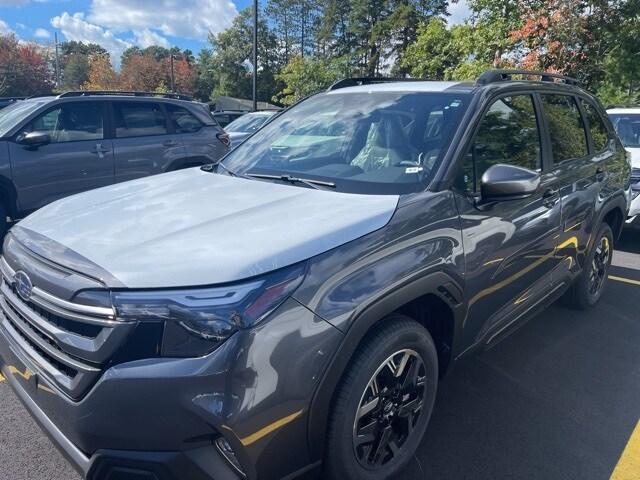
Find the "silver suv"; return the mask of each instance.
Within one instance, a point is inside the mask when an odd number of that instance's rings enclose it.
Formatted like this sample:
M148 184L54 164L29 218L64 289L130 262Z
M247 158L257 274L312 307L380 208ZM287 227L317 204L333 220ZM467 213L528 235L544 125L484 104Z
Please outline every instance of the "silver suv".
M228 151L229 139L210 114L207 106L182 95L135 92L69 92L56 96L36 97L14 103L0 112L0 235L6 228L6 217L19 218L53 201L72 194L119 182L168 171L217 162Z

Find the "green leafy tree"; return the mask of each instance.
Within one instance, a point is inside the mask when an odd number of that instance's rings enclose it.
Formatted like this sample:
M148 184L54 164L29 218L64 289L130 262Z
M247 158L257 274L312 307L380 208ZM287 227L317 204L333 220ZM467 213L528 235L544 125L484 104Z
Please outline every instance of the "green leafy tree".
M88 81L89 77L90 63L90 58L88 55L80 53L72 53L67 57L63 72L63 89L72 90L77 90Z
M277 79L283 82L285 86L281 92L273 98L273 101L286 105L290 105L308 96L323 90L328 87L339 79L345 77L348 67L345 61L296 56L282 70L277 76Z
M231 27L216 35L211 35L209 39L211 46L211 55L207 60L209 64L203 67L213 76L214 88L212 92L212 97L223 95L245 98L251 98L252 71L251 69L253 26L251 9L245 9L235 18ZM269 30L266 23L263 19L259 22L258 35L258 96L260 100L268 101L277 90L277 82L275 76L280 66L277 54L277 43L275 35Z

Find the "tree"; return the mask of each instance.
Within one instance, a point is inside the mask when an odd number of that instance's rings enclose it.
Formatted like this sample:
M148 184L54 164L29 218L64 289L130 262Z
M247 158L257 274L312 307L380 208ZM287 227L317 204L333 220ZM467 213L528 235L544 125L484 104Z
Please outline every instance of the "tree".
M51 92L54 84L53 73L49 67L47 58L42 48L34 44L21 44L13 34L8 35L0 35L0 94L6 96L26 96Z
M119 79L115 71L114 71L108 54L91 56L89 63L88 77L82 88L86 90L116 90L120 89Z
M244 9L234 20L232 26L216 35L210 35L211 53L209 63L205 68L213 75L215 84L212 96L225 95L243 98L251 98L251 67L250 62L252 51L253 26L251 9ZM265 21L261 20L258 27L258 96L260 100L269 100L277 89L275 74L280 66L276 52L277 48L276 37L269 29Z
M66 64L64 65L63 76L63 85L64 89L72 90L76 90L88 81L89 77L90 63L90 59L88 55L73 53L67 57Z
M280 74L277 75L277 79L283 82L285 86L281 92L273 98L274 101L286 105L290 105L310 95L325 89L335 82L339 79L345 77L345 70L349 68L345 63L337 60L329 60L316 58L297 56L292 59L290 63L283 68Z

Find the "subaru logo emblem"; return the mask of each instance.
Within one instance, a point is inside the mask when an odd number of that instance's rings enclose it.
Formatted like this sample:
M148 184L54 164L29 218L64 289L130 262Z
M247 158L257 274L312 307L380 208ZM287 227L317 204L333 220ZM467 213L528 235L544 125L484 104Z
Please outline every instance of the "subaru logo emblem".
M19 271L14 274L14 279L16 290L19 296L25 301L29 301L31 297L33 288L32 282L26 273L22 271Z

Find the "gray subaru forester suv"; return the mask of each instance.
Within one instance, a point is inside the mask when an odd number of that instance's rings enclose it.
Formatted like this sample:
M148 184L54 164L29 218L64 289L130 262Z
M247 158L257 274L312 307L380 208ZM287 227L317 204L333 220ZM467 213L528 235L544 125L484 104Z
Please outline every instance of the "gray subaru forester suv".
M66 92L57 96L43 96L15 102L0 112L0 236L5 233L7 217L17 219L51 202L66 196L107 185L163 172L216 162L227 152L230 141L209 113L207 105L195 102L182 95L138 92L82 92Z
M562 295L576 308L595 306L605 290L614 244L626 217L631 194L629 160L599 102L566 77L536 72L489 71L473 83L347 79L285 111L227 155L221 163L123 183L57 201L23 220L7 234L1 264L0 371L30 412L82 474L92 480L190 480L287 479L319 472L325 480L393 479L413 455L429 423L439 379L462 356L494 344Z

